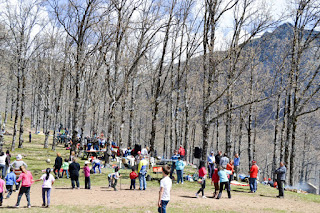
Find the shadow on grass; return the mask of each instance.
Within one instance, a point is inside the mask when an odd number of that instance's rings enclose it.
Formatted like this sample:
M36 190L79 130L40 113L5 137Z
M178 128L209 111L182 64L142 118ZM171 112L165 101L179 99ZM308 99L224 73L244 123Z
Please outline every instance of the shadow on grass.
M235 189L231 191L235 192L244 193L248 193L249 195L249 189L248 191L244 190Z
M198 199L198 198L194 196L182 195L183 196L179 196L185 198Z
M276 198L279 199L275 196L272 196L268 195L260 194L261 197L267 197L272 198Z

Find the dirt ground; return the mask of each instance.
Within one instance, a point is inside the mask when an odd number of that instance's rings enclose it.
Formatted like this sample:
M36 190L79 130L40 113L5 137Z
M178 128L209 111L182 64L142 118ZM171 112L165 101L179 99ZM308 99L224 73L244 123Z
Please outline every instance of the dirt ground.
M168 212L174 208L181 209L174 212L202 212L196 210L199 206L207 212L216 211L257 212L276 212L280 211L289 212L313 212L320 211L320 204L316 203L292 199L280 199L258 195L254 195L239 191L238 192L232 191L232 200L227 199L226 191L223 195L221 200L212 199L211 190L207 189L205 194L209 197L207 199L199 198L195 198L195 194L192 191L181 188L171 191L171 200L168 206ZM103 206L108 209L124 207L127 212L157 212L158 187L149 188L145 191L133 190L128 190L129 185L122 185L122 190L114 191L105 187L94 187L90 190L86 190L82 188L73 190L69 188L57 187L53 188L51 195L51 209L58 205L69 206ZM42 203L41 192L41 184L32 186L31 191L31 203L33 208L40 207ZM8 199L4 199L3 208L9 208L15 205L17 197L17 191ZM24 195L19 208L24 208L27 203ZM144 207L148 207L149 210L140 210ZM149 209L155 209L152 211Z

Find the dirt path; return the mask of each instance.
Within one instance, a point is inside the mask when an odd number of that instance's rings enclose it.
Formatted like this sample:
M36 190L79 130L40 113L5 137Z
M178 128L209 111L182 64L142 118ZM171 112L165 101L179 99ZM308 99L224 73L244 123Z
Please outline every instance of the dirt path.
M320 204L292 199L277 199L273 197L268 197L249 194L242 192L232 192L232 199L230 200L226 198L226 192L223 193L222 199L218 200L210 198L204 199L200 198L196 199L194 194L187 190L182 189L172 190L171 199L168 209L173 208L177 208L184 212L197 212L195 208L201 206L208 211L214 210L218 210L242 212L271 212L275 211L298 212L317 212L320 208ZM151 207L156 213L156 204L158 196L158 188L149 188L145 191L141 191L137 190L133 191L128 190L114 191L105 187L94 187L90 190L86 190L82 188L78 190L73 190L69 188L56 187L52 190L51 197L51 205L53 209L56 205L71 206L104 206L107 208L116 208L125 207L130 212L136 212L140 210L139 212L151 212L147 210L142 211L142 207ZM31 204L35 207L40 207L42 203L41 194L41 185L33 185L31 191ZM4 207L14 206L17 198L17 191L8 199L4 199ZM23 196L20 206L23 207L27 204L25 196ZM130 186L126 185L121 188L127 188ZM209 190L207 190L205 194L209 195Z

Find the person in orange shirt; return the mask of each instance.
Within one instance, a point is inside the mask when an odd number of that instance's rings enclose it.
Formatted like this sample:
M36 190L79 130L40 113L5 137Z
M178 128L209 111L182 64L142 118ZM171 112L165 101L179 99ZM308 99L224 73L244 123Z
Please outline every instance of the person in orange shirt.
M253 159L252 164L249 174L250 173L249 183L250 187L250 192L248 193L255 193L257 190L257 177L259 169L257 165L256 166L256 161L254 160Z
M229 176L229 186L232 180L233 180L234 170L234 161L232 160L231 159L230 163L227 164L226 170L228 170L232 172Z

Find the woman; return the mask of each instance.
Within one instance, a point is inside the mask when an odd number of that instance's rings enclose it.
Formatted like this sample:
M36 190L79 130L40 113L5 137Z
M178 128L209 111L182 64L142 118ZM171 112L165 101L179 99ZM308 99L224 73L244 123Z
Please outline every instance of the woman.
M63 162L62 161L61 154L59 153L57 153L57 156L55 160L54 169L54 173L57 179L59 179L61 177L60 174L60 170ZM56 171L57 169L57 173Z
M18 208L20 204L21 198L23 194L26 194L26 196L28 204L27 208L31 208L30 197L30 189L33 182L34 182L31 172L26 170L27 169L23 166L20 166L20 170L23 172L20 175L18 180L16 181L19 182L21 181L21 187L18 196L17 202L15 207L17 207Z
M36 180L37 181L43 181L42 190L42 194L43 202L42 206L44 207L49 208L50 204L50 194L52 186L54 183L55 179L53 175L51 173L50 175L51 169L49 168L46 169L46 174L43 174L40 179ZM45 195L46 193L47 195L47 206L46 204Z
M22 162L22 157L19 153L16 157L16 161L13 162L10 166L14 168L14 172L16 175L16 179L18 179L22 171L21 171L20 167L23 166L26 168L27 168L27 164L23 161ZM20 183L20 181L18 185L16 185L16 190L19 190Z
M75 183L76 181L77 189L81 188L80 187L79 182L79 175L80 165L81 164L77 163L77 160L74 156L73 161L69 166L69 171L71 180L72 188L73 190L75 187Z
M204 161L200 161L199 170L199 182L201 185L201 187L196 194L196 197L198 197L198 195L201 191L202 193L202 198L206 198L206 196L204 196L204 191L206 183L206 178L207 172L206 170Z
M219 166L219 170L218 173L220 181L220 187L218 197L215 199L220 199L222 194L223 189L226 188L227 190L228 198L231 199L230 185L229 182L228 175L232 174L231 173L231 171L225 169L221 166Z

